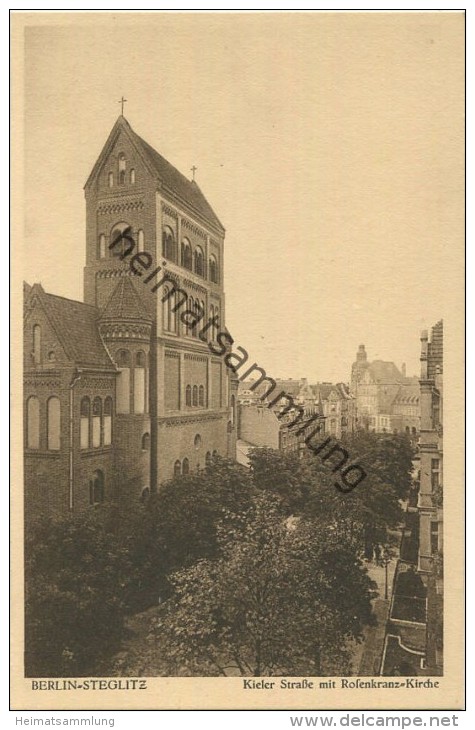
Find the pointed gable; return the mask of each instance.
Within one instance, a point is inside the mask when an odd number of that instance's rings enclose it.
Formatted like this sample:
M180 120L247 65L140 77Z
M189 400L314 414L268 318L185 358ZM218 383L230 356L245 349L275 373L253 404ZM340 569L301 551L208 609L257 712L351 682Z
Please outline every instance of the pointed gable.
M182 203L210 223L221 232L224 233L224 228L199 187L195 181L191 181L181 173L151 146L137 134L133 130L125 118L120 116L116 122L101 152L85 185L86 190L93 185L114 148L120 134L124 134L140 157L148 171L158 182L166 193L177 199L177 203Z

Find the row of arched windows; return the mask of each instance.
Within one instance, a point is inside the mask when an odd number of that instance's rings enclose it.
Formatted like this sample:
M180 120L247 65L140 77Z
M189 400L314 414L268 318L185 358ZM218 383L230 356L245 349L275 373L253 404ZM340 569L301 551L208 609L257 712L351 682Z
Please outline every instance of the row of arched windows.
M190 241L186 237L181 241L180 252L180 258L179 262L181 266L191 271L204 278L206 278L205 256L202 248L198 245L193 249ZM163 230L162 235L162 253L164 257L178 264L178 248L174 233L170 227L166 226ZM215 255L211 254L208 262L209 278L213 283L218 283L218 263Z
M185 392L185 405L189 407L205 407L205 390L203 385L198 386L196 385L192 386L187 384Z
M136 233L132 231L131 226L127 223L123 222L114 225L108 237L109 242L105 233L100 234L98 240L98 258L105 259L108 255L108 249L110 257L119 257L129 250L134 253L145 251L145 241L143 229L139 229Z
M190 466L188 458L184 457L183 461L176 460L174 464L174 476L186 475L190 473ZM208 467L212 464L212 459L218 456L218 452L214 449L212 453L210 451L206 452L205 461L206 466Z
M61 412L60 401L58 397L52 396L46 402L46 439L47 449L53 451L60 451L61 420ZM28 449L40 449L41 441L40 410L40 402L37 396L32 396L28 398L26 406L27 415L26 441Z
M117 184L121 185L125 185L127 182L127 175L126 170L120 170L118 173ZM131 168L129 173L128 180L130 184L134 185L136 181L135 169ZM114 174L111 170L108 175L108 183L111 188L114 186Z
M122 349L116 353L116 363L119 370L119 374L116 387L116 407L117 413L130 413L132 409L135 414L143 414L148 411L148 372L146 354L142 351L138 351L132 359L131 351Z
M162 325L164 331L178 334L180 332L179 319L179 315L186 312L183 325L183 334L194 337L198 337L200 331L206 324L205 316L206 310L206 306L204 300L189 295L185 303L184 298L177 300L176 293L172 287L166 286L163 291ZM219 307L216 305L211 305L209 309L209 317L210 321L216 319L206 331L205 336L207 340L216 341L219 328Z
M100 397L95 397L92 401L92 408L90 398L86 396L81 399L80 408L80 448L85 449L111 445L112 441L112 422L113 402L110 396L103 401Z

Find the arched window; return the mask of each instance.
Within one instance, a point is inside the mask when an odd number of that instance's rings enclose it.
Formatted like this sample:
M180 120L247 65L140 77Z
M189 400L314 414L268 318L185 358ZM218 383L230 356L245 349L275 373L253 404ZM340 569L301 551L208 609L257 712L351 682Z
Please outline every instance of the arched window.
M47 403L47 436L48 450L54 450L56 451L60 449L60 402L59 398L52 396Z
M100 470L96 470L93 475L91 480L89 484L90 494L90 504L95 505L100 504L104 502L104 473Z
M218 454L217 450L213 450L212 455L213 459L217 457L218 455Z
M119 156L118 161L119 183L121 185L125 184L126 168L126 161L125 156L122 152Z
M121 222L114 226L111 232L109 248L112 256L115 257L123 257L129 255L133 250L135 246L135 242L133 236L131 226L125 222Z
M101 445L101 431L102 409L102 401L100 397L96 397L93 401L92 414L92 445L95 449Z
M196 385L193 386L192 395L192 405L194 406L198 406L198 389Z
M164 331L169 331L170 311L170 289L167 285L164 289L163 297L162 298L163 302L162 313L162 323Z
M169 332L177 332L177 320L176 297L176 291L171 291L169 298L168 324Z
M162 252L164 257L170 260L174 261L176 260L175 245L175 239L173 231L167 226L163 229L162 236Z
M185 318L186 320L185 334L193 336L194 330L193 324L195 320L193 313L195 312L195 301L193 297L189 295L187 302L187 313Z
M194 440L194 446L197 451L201 446L202 442L201 434L200 436L200 434L196 434Z
M105 236L104 234L100 234L99 239L99 258L103 260L106 256L106 241Z
M126 350L120 350L117 354L117 363L119 371L119 375L117 381L117 388L116 392L117 402L116 406L117 410L117 413L130 413L130 367L131 361L130 352Z
M85 449L89 448L89 433L90 411L90 399L87 397L83 397L81 401L80 408L80 448Z
M178 476L181 475L181 463L178 459L174 464L174 476Z
M145 411L145 356L144 352L140 351L136 354L134 374L134 412L137 414L143 414Z
M215 339L214 333L215 329L215 325L213 321L215 314L215 309L214 305L210 305L209 312L209 321L212 322L210 329L207 332L209 333L208 336L213 343Z
M39 449L40 445L40 418L39 401L36 396L30 396L27 401L27 447L31 449Z
M130 182L131 184L135 184L136 178L135 173L135 169L133 168L131 168L130 173Z
M212 254L209 259L209 278L212 282L217 283L218 283L218 269L217 260L214 254Z
M112 414L113 402L111 397L106 397L104 404L104 413L103 436L103 441L105 446L111 445L112 439Z
M211 465L212 459L210 451L207 451L206 454L205 459L205 463L208 468Z
M147 432L143 434L141 444L141 449L145 451L150 450L150 434Z
M33 353L34 363L38 365L41 363L41 326L37 324L33 326Z
M110 188L112 188L114 184L114 177L113 172L109 172L108 177L108 183Z
M197 246L194 252L194 269L195 273L201 276L204 276L204 257L203 252L200 246Z
M185 268L192 270L192 250L190 242L187 238L184 238L181 245L181 265Z
M183 461L182 471L183 475L185 475L189 474L189 462L187 458L184 458Z
M143 252L145 247L144 242L144 233L142 229L139 229L137 238L138 242L138 252Z
M186 387L186 391L185 402L186 406L190 406L192 405L191 390L191 386L189 385L187 386Z
M200 384L199 389L198 396L198 400L199 406L203 407L205 406L204 397L204 386Z

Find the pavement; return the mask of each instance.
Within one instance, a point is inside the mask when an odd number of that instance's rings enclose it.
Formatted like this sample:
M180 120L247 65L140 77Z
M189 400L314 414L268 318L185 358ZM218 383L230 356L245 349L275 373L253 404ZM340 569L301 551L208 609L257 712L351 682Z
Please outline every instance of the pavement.
M394 557L388 565L387 590L388 600L385 599L385 568L372 562L367 562L368 576L377 583L379 596L373 602L373 612L377 622L375 626L366 627L362 643L356 647L353 656L353 666L358 670L354 673L358 676L375 676L379 675L386 630L386 625L389 614L392 592L393 581L398 557Z

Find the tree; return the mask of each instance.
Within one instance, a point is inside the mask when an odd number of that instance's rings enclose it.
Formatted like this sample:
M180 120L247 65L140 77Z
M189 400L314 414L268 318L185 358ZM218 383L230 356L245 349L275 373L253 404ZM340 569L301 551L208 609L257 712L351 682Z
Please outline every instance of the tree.
M221 555L213 560L202 560L190 567L176 572L171 578L175 591L173 598L164 605L152 628L152 636L161 648L161 655L169 658L169 674L246 675L259 676L317 674L348 673L350 669L347 646L350 639L358 639L365 624L371 621L372 584L356 555L356 545L349 539L345 544L322 521L283 517L281 505L270 494L260 494L245 517L227 516L218 530Z
M239 513L245 511L250 505L253 489L248 470L232 461L216 457L206 469L186 476L178 476L163 486L156 496L152 496L148 506L151 540L154 544L153 552L158 550L163 569L167 572L181 567L190 565L202 558L214 557L217 553L217 525L226 511Z
M132 572L127 551L104 525L101 511L91 511L73 518L67 517L62 519L42 518L29 526L25 548L25 588L26 676L71 676L91 673L97 658L112 652L118 647L123 634L129 576Z

